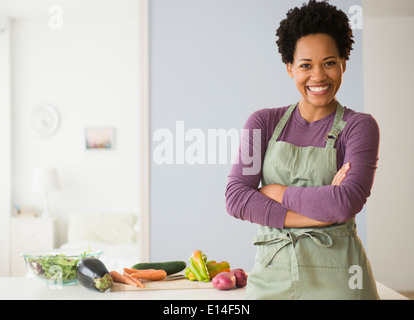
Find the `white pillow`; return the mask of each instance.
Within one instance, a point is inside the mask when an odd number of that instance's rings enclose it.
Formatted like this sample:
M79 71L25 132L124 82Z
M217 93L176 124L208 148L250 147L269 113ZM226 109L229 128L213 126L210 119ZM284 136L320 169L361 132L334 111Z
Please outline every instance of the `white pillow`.
M135 227L137 216L132 213L85 213L87 214L76 213L69 216L67 242L77 242L87 240L107 243L112 244L133 243L137 241L136 226Z
M64 249L68 249L79 250L79 253L83 252L89 248L92 251L103 251L102 256L101 254L100 259L104 264L109 271L117 271L121 273L123 272L123 268L128 267L128 268L139 262L140 254L139 255L140 250L139 245L135 243L121 244L110 244L93 241L89 240L84 241L70 242L64 244L59 248Z

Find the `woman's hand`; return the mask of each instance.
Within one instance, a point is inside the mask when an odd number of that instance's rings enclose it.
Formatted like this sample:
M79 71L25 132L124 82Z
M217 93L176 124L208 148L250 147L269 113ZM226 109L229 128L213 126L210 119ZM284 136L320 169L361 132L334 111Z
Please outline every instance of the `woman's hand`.
M339 186L344 180L350 168L350 163L348 162L340 169L338 171L334 177L332 182L331 185Z
M281 204L282 202L284 192L287 187L279 184L272 184L261 187L258 191L275 201Z

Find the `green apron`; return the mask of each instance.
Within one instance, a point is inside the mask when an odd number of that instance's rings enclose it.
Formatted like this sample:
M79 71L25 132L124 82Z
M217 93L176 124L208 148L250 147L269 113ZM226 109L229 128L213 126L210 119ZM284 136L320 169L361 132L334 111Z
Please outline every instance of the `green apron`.
M298 228L290 228L278 229L260 225L254 243L258 247L254 266L248 277L246 299L378 299L376 284L372 274L371 267L361 242L357 235L355 221L352 219L346 222L334 224L326 227ZM310 187L330 185L337 171L336 151L334 144L347 123L343 121L344 108L338 103L335 117L331 130L327 135L325 148L311 147L300 147L277 140L297 104L290 106L276 127L268 145L263 164L262 185L279 184L290 186Z

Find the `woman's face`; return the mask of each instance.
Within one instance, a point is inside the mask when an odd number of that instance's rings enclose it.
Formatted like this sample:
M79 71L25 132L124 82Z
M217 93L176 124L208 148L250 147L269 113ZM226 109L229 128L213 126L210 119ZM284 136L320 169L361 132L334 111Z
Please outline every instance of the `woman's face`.
M288 75L294 79L296 85L302 96L301 103L309 107L317 108L326 107L336 107L336 101L335 97L341 85L346 66L345 60L340 58L338 48L335 41L331 36L324 34L312 34L301 38L297 41L293 64L287 64Z

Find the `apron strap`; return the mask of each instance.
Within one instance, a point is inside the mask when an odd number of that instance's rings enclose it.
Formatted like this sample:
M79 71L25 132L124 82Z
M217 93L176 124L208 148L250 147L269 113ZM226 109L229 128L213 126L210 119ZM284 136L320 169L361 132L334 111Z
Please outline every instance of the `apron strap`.
M294 110L298 104L298 103L291 105L282 117L278 123L273 133L271 140L273 139L276 142L281 132L284 128Z
M340 134L348 123L342 120L344 115L345 110L343 106L338 102L338 104L336 112L334 121L330 131L327 135L326 138L326 146L324 147L328 148L333 149L335 145L336 140L338 139Z
M346 126L347 122L343 121L344 112L345 110L343 106L338 102L337 108L334 121L330 131L326 137L326 148L334 148L336 140L337 140L340 134ZM278 123L273 133L271 140L273 140L276 142L294 110L297 107L298 103L291 105L282 117Z

